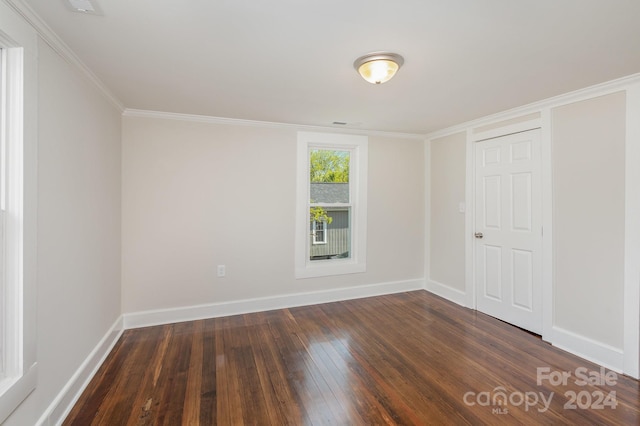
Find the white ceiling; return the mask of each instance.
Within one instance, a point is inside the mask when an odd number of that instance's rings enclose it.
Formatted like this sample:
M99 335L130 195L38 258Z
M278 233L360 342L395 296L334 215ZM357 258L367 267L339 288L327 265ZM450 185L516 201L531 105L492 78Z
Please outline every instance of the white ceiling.
M25 0L127 108L296 124L331 126L334 121L342 121L355 128L422 134L555 95L640 72L640 0L230 0L95 0L104 16L73 13L62 0ZM406 63L391 82L375 86L362 80L351 65L362 54L383 50L403 54Z

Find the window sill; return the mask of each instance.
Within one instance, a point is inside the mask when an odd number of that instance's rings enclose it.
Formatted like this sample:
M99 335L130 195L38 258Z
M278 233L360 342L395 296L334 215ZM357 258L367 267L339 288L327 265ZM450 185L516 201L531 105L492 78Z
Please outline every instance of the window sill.
M7 379L7 387L5 388L0 396L0 423L3 423L10 415L27 397L36 387L37 377L37 364L33 364L22 376L13 379Z
M351 260L319 260L307 264L305 268L297 268L295 272L296 279L312 278L317 277L362 273L366 272L366 263L361 263Z

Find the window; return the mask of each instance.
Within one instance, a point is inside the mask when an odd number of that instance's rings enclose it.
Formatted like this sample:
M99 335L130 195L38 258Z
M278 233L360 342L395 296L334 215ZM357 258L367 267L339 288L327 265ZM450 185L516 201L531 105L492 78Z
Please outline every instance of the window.
M366 271L366 198L367 184L368 138L364 136L298 132L296 235L296 278L304 278L362 272Z
M5 238L5 223L6 209L5 196L6 192L5 187L5 161L6 157L5 144L5 123L6 97L5 80L6 72L5 68L6 60L6 49L0 49L0 306L1 312L6 312L5 302L7 299L5 288L4 258ZM5 315L0 313L0 383L5 379L6 375L5 359L7 355L6 352L5 326L6 320Z
M326 235L326 231L327 221L323 220L315 221L315 219L312 223L313 227L312 226L313 245L322 244L327 244Z
M37 371L36 354L36 295L35 290L37 214L35 208L37 204L36 134L37 126L37 62L36 47L37 39L35 31L10 8L0 1L0 333L0 423L4 422L10 414L35 388ZM5 28L11 29L9 33L4 32Z

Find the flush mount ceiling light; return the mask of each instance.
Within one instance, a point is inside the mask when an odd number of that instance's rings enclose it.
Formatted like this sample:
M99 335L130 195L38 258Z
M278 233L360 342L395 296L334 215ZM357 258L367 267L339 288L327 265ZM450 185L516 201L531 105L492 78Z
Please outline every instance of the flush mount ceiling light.
M365 80L373 84L381 84L391 79L404 63L403 57L398 54L387 52L376 52L362 56L355 60L354 67Z
M101 15L102 13L97 4L94 0L67 0L67 5L72 11L86 14Z

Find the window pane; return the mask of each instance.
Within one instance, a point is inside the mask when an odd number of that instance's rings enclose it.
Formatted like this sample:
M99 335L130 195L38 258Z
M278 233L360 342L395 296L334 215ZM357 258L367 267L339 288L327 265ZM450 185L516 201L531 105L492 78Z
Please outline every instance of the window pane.
M348 151L313 149L310 153L309 159L310 171L310 203L349 203L349 186L350 152Z
M324 212L329 219L320 226L314 226L314 221L311 221L312 238L310 238L310 261L330 259L350 258L351 248L351 208L335 208L327 207Z

